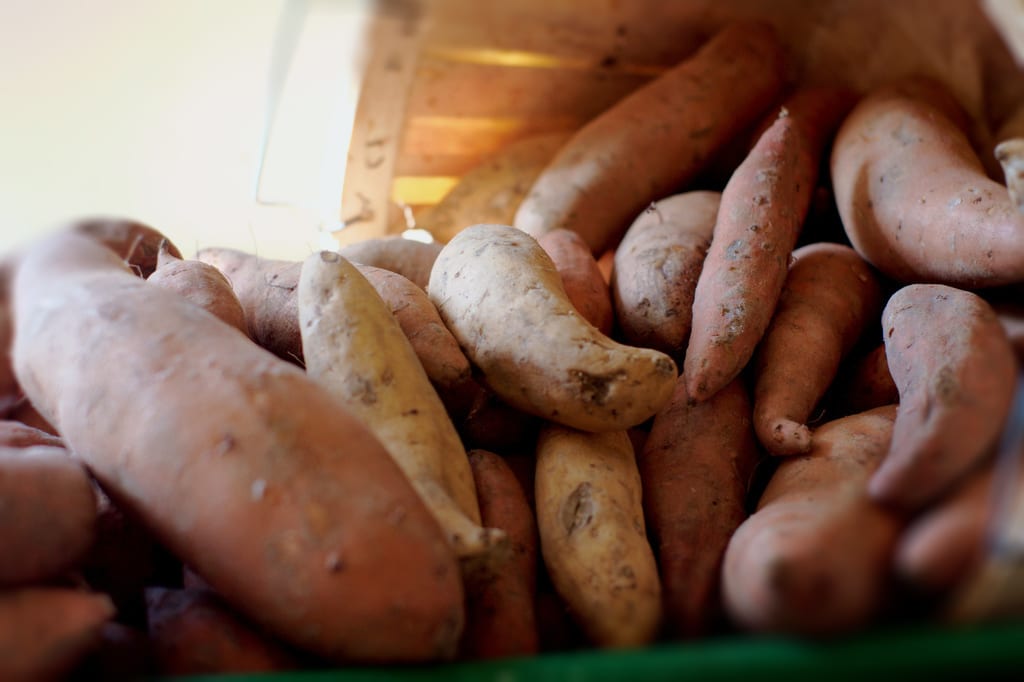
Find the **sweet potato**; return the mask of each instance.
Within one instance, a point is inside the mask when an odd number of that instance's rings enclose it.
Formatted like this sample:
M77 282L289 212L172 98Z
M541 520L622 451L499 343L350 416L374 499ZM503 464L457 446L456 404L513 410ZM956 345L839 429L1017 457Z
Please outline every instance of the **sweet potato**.
M463 657L474 659L533 655L539 651L539 636L535 610L538 552L537 528L533 512L514 472L501 456L482 450L472 450L469 455L483 522L486 526L500 529L505 532L509 540L507 548L474 564L466 573L467 611L466 627L460 649Z
M973 293L938 284L913 284L900 289L887 301L882 319L888 364L901 398L890 450L871 480L869 491L876 500L917 510L944 493L955 481L991 453L1010 408L1018 370L1013 350L991 306Z
M63 588L45 588L34 587L0 592L0 678L8 682L41 682L64 679L68 672L92 649L99 644L101 627L114 616L114 608L105 596Z
M542 430L538 440L535 487L538 525L544 562L554 585L591 641L601 647L634 647L650 643L657 634L662 614L661 593L657 565L645 532L640 474L626 431L587 433L551 424Z
M569 138L570 133L556 132L530 136L513 142L463 175L455 186L434 206L416 216L416 227L427 230L441 243L447 243L461 230L476 224L512 224L519 205L540 173Z
M0 418L8 418L11 411L21 399L20 390L10 362L9 351L13 342L14 329L10 311L10 281L14 260L0 261Z
M150 639L158 674L169 676L236 673L295 669L299 667L297 659L281 644L239 617L211 591L202 589L180 590L161 588L148 588L146 594Z
M557 269L568 297L578 312L604 335L611 335L614 320L611 296L608 285L605 281L590 250L577 233L562 229L557 229L540 236L537 241L549 256Z
M807 422L837 374L842 360L852 349L870 322L876 320L880 312L882 300L881 286L872 270L852 248L840 244L820 243L797 248L771 323L757 351L754 363L754 426L760 443L773 455L803 454L811 449L811 434Z
M455 553L462 558L486 553L503 538L501 532L480 527L480 512L469 462L457 432L408 341L388 307L354 265L334 251L322 251L309 256L303 264L297 291L300 325L308 375L323 386L378 437L438 521Z
M541 173L516 213L514 225L535 237L559 227L579 232L596 255L615 245L631 221L651 202L665 197L694 177L715 153L767 109L783 84L784 55L774 31L766 24L738 22L725 27L692 56L616 103L576 132Z
M143 278L147 278L156 270L160 249L164 248L170 256L180 259L182 255L178 248L158 230L144 223L122 218L109 216L83 219L72 223L69 228L73 232L90 238L102 244L114 252L131 267L136 274Z
M726 551L722 575L724 600L730 617L742 628L755 631L820 636L854 631L868 623L884 604L891 560L903 521L897 513L872 501L867 494L867 480L887 450L896 407L889 406L826 423L815 432L810 454L782 459L761 497L756 510L735 532Z
M996 302L993 306L1006 333L1014 348L1020 363L1024 363L1024 304L1018 303L1000 303Z
M396 236L371 239L343 246L337 252L350 261L387 270L401 275L423 289L427 286L431 269L443 245L435 241L427 243Z
M881 271L898 281L942 283L968 289L995 286L1024 280L1024 218L1010 199L1006 187L988 178L965 133L964 114L952 96L936 80L905 79L875 91L863 99L845 120L836 138L832 154L831 167L837 205L849 240L862 256Z
M0 585L22 584L44 581L58 576L81 560L94 540L97 511L97 502L88 473L63 448L43 445L34 445L20 448L0 447L0 548Z
M569 300L552 261L532 237L510 226L478 225L465 229L443 248L432 272L428 293L444 321L490 388L513 407L575 428L596 431L622 430L650 418L670 397L677 371L673 360L658 351L628 347L607 338L580 316Z
M220 248L207 248L198 252L197 258L218 268L228 277L243 306L251 336L260 345L282 358L302 363L302 351L296 292L302 263L264 259L239 251ZM397 273L358 264L357 269L366 277L389 306L412 345L430 379L447 405L455 405L457 411L466 409L478 390L473 384L470 364L422 289Z
M38 445L63 448L65 443L59 437L45 431L27 425L19 421L9 420L0 420L0 447L7 448L25 448Z
M899 402L899 392L889 370L884 341L856 360L846 368L841 370L831 403L844 414L852 414Z
M81 236L60 233L31 246L20 263L13 292L16 329L13 366L23 389L118 504L144 523L164 545L199 572L231 604L286 641L333 660L393 661L418 660L453 654L462 626L462 594L457 564L437 524L392 459L369 431L301 370L271 355L210 315L174 295L133 277L114 254Z
M930 595L949 593L981 566L986 549L987 532L994 506L993 467L989 466L971 475L947 495L914 519L901 536L894 560L896 573L901 579L921 592Z
M168 243L164 242L161 246L157 259L157 268L146 280L151 284L175 292L194 304L206 310L224 322L248 335L248 330L242 306L226 277L212 265L196 260L184 260L173 255L169 250Z
M693 637L710 634L725 622L720 593L720 572L726 547L734 531L747 516L746 503L747 490L759 457L751 421L751 406L746 387L737 379L702 404L689 400L684 377L680 377L670 403L656 415L638 463L643 485L643 504L650 535L655 546L662 583L666 622L674 636Z
M784 284L790 257L808 212L826 141L836 121L819 113L838 111L823 106L820 112L809 105L790 113L784 109L729 179L722 195L711 244L694 292L692 328L683 365L691 397L702 401L734 379L749 361L768 326Z
M712 235L721 196L718 192L696 191L676 195L651 204L632 223L615 251L612 288L616 319L624 339L634 345L656 349L676 357L685 349L690 333L694 292Z

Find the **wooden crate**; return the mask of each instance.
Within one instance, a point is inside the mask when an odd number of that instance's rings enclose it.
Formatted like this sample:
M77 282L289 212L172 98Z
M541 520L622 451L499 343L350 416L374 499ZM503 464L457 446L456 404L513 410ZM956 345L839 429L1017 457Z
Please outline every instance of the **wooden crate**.
M842 82L862 90L889 78L917 71L946 81L980 123L977 136L980 141L1024 99L1024 79L989 16L997 16L1005 35L1014 36L1014 20L1022 17L1019 0L856 0L516 0L379 0L367 37L370 52L355 122L342 197L342 221L346 227L334 235L343 243L401 231L414 222L417 213L434 203L469 170L517 140L540 133L572 131L634 89L686 57L723 24L735 18L759 18L775 25L791 53L792 77L795 82Z

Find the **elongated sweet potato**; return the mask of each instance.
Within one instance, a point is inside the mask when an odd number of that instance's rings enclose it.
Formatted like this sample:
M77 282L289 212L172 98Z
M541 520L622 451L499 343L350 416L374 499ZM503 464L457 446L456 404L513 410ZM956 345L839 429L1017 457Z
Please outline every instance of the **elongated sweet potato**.
M894 561L896 573L907 583L924 593L932 595L950 592L981 566L986 549L987 531L994 510L993 467L989 466L973 474L943 498L912 521L900 538Z
M228 277L243 306L251 336L258 344L284 359L302 363L302 350L296 291L302 263L265 259L237 250L218 248L207 248L198 252L197 258L218 268ZM383 269L357 264L357 268L370 282L388 305L411 343L424 368L446 405L455 407L457 413L466 410L479 390L473 384L470 364L423 290L401 275Z
M477 225L460 232L438 256L427 292L444 321L486 382L502 399L518 409L575 428L594 431L622 430L649 419L670 398L677 371L673 360L660 352L626 346L611 340L583 319L568 299L555 266L536 240L515 228L497 225Z
M724 600L731 618L743 628L756 631L819 636L854 631L868 623L884 604L891 560L903 522L899 514L872 501L867 493L867 480L887 451L896 407L889 406L826 423L815 432L810 454L783 459L763 492L756 511L735 531L726 551L722 576Z
M283 645L239 617L211 591L202 589L179 590L163 588L147 588L146 593L150 639L158 673L171 676L180 675L221 674L296 669L300 663Z
M605 281L590 250L577 233L562 229L557 229L540 236L537 241L549 256L558 271L567 295L578 312L604 335L611 335L614 320L611 296L608 285Z
M830 163L837 205L850 242L864 258L884 273L902 282L933 282L971 289L1024 281L1024 217L1010 199L1006 187L988 178L965 134L964 113L940 83L919 78L903 80L869 94L851 111L837 135Z
M889 452L872 478L869 491L875 499L910 509L919 509L945 492L950 486L988 454L998 438L1011 404L1017 373L1014 351L992 308L976 294L939 284L915 284L902 288L890 297L882 317L888 365L900 393L900 407Z
M307 374L323 386L377 436L439 522L456 554L463 558L484 554L503 539L502 532L480 527L480 512L468 458L457 432L408 341L388 307L354 265L334 251L322 251L309 256L303 264L298 287L298 307Z
M474 450L469 453L483 524L504 531L509 539L507 548L473 564L465 574L467 598L467 621L460 650L464 658L493 658L534 655L539 651L539 638L535 607L538 557L538 541L535 517L515 473L501 456L484 450Z
M366 240L344 246L337 251L345 258L350 261L387 270L401 275L423 289L427 286L431 269L443 245L437 242L422 242L397 236Z
M73 460L64 448L42 445L14 448L0 446L0 548L0 585L36 583L55 578L81 560L94 540L97 514L97 501L88 474L79 462Z
M44 682L64 679L78 661L99 644L101 627L114 616L114 608L105 596L63 588L43 588L33 587L0 592L0 679L12 682Z
M863 334L869 323L877 319L882 305L881 286L872 270L852 248L840 244L818 243L796 249L774 316L756 354L754 370L754 426L760 443L773 455L803 454L811 449L811 434L807 422L837 374L841 362Z
M144 522L160 541L200 573L231 604L283 639L330 659L376 661L420 660L453 654L462 626L462 594L457 564L437 524L392 459L369 431L301 370L269 354L208 313L133 276L113 253L80 236L59 233L30 247L19 265L14 292L15 328L14 367L21 386L118 504Z
M751 423L751 404L745 386L737 379L702 404L689 400L684 377L679 379L671 402L656 415L638 463L643 485L643 506L658 560L667 625L674 636L693 637L710 634L725 622L720 593L720 573L726 546L737 527L747 516L746 495L759 455Z
M514 225L535 237L559 227L579 232L596 255L615 245L631 221L651 202L666 196L695 176L712 155L766 110L782 85L784 66L783 51L770 25L738 22L725 27L692 56L618 102L577 131L542 172L516 213Z
M544 562L552 582L591 641L602 647L632 647L647 644L656 637L662 616L661 591L656 561L646 535L641 501L642 486L632 446L625 431L589 433L550 424L542 430L537 445L536 484L537 519Z
M248 335L248 329L243 308L226 277L212 265L196 260L185 260L172 254L166 241L161 246L158 254L156 270L146 280L151 284L175 292L194 304L206 310L233 327Z
M711 240L721 196L719 192L695 191L676 195L651 204L634 220L615 251L612 286L616 318L623 337L631 344L656 349L676 357L685 349L690 333L694 291Z

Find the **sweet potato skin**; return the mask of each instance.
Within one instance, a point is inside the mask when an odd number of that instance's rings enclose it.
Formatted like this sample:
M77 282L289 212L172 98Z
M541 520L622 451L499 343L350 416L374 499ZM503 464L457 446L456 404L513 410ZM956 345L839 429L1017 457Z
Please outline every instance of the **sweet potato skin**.
M510 226L476 225L460 232L438 256L427 292L443 320L480 373L485 383L509 404L525 412L582 430L609 431L628 428L651 417L669 399L677 372L673 360L660 352L621 345L600 333L579 314L568 299L552 261L532 237Z
M181 259L182 255L179 249L157 229L135 220L112 216L97 216L76 221L69 226L70 231L90 238L102 244L114 252L131 267L136 274L144 279L149 277L156 269L160 252L163 248L170 256Z
M64 448L44 445L33 445L19 448L0 447L0 528L0 544L4 549L0 563L0 585L38 583L55 578L74 566L83 558L95 538L97 511L97 502L88 473Z
M395 236L367 240L343 246L337 252L350 261L387 270L402 275L422 289L426 288L433 263L443 245L437 242L423 242Z
M579 313L603 334L611 336L614 319L611 296L607 285L590 250L577 233L562 229L557 229L540 236L537 241L550 257L559 273L567 295Z
M157 259L157 268L147 279L148 283L174 292L209 312L231 326L248 335L248 329L243 308L230 283L224 275L213 266L198 260L185 260L173 255L165 242L161 247Z
M596 255L615 245L631 220L652 201L663 198L695 176L713 153L766 110L782 85L784 55L775 33L767 24L737 22L725 27L693 56L613 105L574 134L539 176L516 213L514 225L535 237L553 229L564 228L580 233Z
M748 363L769 324L785 281L790 257L808 209L817 169L817 163L798 126L789 116L780 116L733 174L723 192L711 244L695 289L691 331L684 361L689 393L695 400L705 400L736 377Z
M544 562L551 580L590 640L602 647L632 647L651 643L658 631L662 615L661 590L656 561L646 535L641 500L642 486L631 443L625 431L588 433L549 424L538 438L535 489L538 525Z
M1024 281L1024 218L1010 199L1006 188L988 177L956 119L964 116L950 94L936 81L909 78L881 88L865 97L848 116L837 135L830 162L837 205L849 240L862 256L880 270L900 282L939 283L971 289Z
M896 407L889 406L826 423L815 432L811 453L782 460L759 501L757 509L737 530L728 544L723 569L723 594L730 617L742 628L755 631L821 636L850 632L864 626L883 605L892 556L903 522L899 514L873 502L867 494L867 479L887 450Z
M675 195L651 204L633 221L615 251L612 284L612 291L616 318L624 340L634 345L656 349L677 358L685 348L690 333L694 292L712 236L721 197L719 192L697 191Z
M203 310L132 276L114 255L84 238L61 234L35 244L20 262L15 287L15 371L26 393L60 431L118 505L140 519L162 543L199 572L228 602L289 642L334 660L420 660L453 654L462 623L462 595L456 563L438 527L387 453L367 430L297 368L272 356Z
M801 454L811 450L811 433L807 423L838 372L842 359L849 353L871 321L876 320L881 310L882 296L881 286L870 267L852 248L840 244L818 243L796 249L775 313L755 356L754 425L760 443L773 455Z
M475 659L535 655L539 650L539 634L535 608L537 586L538 538L534 514L515 474L503 458L495 453L477 449L470 451L468 456L472 469L484 525L504 531L509 540L506 550L478 562L466 571L467 621L460 650L463 657Z
M680 377L670 403L656 415L638 461L643 487L643 502L649 533L655 546L662 583L666 621L672 635L687 638L711 634L725 622L720 593L720 573L726 546L738 526L747 518L746 496L759 456L751 421L751 402L743 382L735 380L705 402L691 402L684 377Z
M50 433L15 420L0 420L0 448L25 448L38 445L63 448L64 444L62 439Z
M889 298L882 315L887 362L900 394L900 406L888 455L871 479L870 492L875 499L909 509L918 509L935 499L984 458L997 439L1010 408L1017 375L1017 365L1013 349L993 309L974 293L939 284L916 284L903 287Z

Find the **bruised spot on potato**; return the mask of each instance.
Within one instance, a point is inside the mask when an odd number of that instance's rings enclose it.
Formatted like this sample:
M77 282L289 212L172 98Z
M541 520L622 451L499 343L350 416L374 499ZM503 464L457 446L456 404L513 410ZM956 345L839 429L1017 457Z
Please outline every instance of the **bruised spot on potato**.
M743 257L746 244L744 240L740 239L733 241L726 249L725 254L726 260L736 260Z
M944 406L949 406L957 402L959 395L959 386L953 369L948 366L944 366L936 373L933 385L934 394L937 401Z
M561 521L568 535L587 527L593 519L595 506L592 496L592 485L587 481L577 486L567 498L561 509Z
M570 378L576 385L579 396L585 402L603 406L609 395L612 384L626 378L626 371L620 370L606 374L595 374L579 369L570 369L568 373Z

